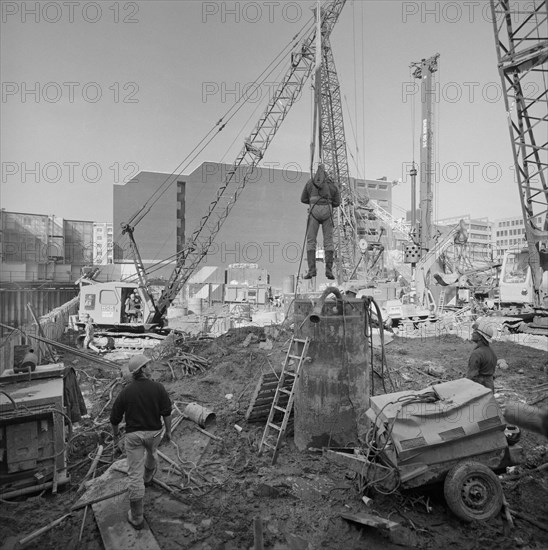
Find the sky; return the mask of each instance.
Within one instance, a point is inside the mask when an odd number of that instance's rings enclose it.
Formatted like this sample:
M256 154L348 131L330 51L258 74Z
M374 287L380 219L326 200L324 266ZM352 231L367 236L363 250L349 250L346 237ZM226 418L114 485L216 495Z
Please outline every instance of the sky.
M136 175L139 171L178 172L190 173L204 161L232 163L262 112L286 65L253 88L253 83L312 17L313 1L165 1L119 2L114 0L95 2L1 2L0 73L2 84L0 151L1 170L0 206L10 211L52 214L70 219L112 221L112 186ZM434 218L466 215L494 219L520 215L519 198L497 64L494 33L487 0L423 2L348 0L332 33L331 43L341 86L351 176L372 179L385 176L393 183L393 216L402 217L410 206L410 162L419 160L420 94L409 64L439 53L435 129L435 156L438 175L434 187ZM263 158L267 166L291 169L308 167L312 129L312 88L308 82ZM201 140L247 90L252 92L247 103L204 151L191 155Z

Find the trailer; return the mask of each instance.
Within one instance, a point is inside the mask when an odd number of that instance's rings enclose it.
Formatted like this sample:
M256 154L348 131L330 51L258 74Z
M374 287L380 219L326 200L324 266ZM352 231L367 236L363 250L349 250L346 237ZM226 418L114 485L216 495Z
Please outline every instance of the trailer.
M445 500L452 512L465 521L484 520L494 517L500 512L504 498L501 484L495 472L522 461L522 448L518 445L510 445L505 434L506 423L492 392L487 388L468 379L460 379L434 385L420 391L405 391L371 397L371 408L366 412L371 424L364 446L356 448L323 449L326 458L359 474L364 491L371 489L386 493L443 482Z

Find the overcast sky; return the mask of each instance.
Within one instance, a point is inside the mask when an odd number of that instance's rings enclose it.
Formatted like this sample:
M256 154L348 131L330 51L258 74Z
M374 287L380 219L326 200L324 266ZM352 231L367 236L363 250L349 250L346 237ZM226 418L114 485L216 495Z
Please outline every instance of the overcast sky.
M1 206L9 211L31 212L98 221L112 221L112 187L142 170L172 173L217 122L311 18L314 1L226 2L198 1L2 2L1 30ZM341 84L351 176L403 180L394 187L394 216L401 217L410 203L409 162L419 159L420 95L413 89L417 83L410 75L410 63L439 53L438 94L435 140L439 179L435 186L434 216L440 218L468 214L492 219L520 214L518 188L514 176L511 150L497 66L493 29L488 1L452 2L348 1L330 38ZM307 169L310 146L312 99L310 83L278 132L264 159L268 166ZM205 160L231 163L263 110L273 86L281 77L279 70L255 90L247 104L208 148L187 166L188 173Z

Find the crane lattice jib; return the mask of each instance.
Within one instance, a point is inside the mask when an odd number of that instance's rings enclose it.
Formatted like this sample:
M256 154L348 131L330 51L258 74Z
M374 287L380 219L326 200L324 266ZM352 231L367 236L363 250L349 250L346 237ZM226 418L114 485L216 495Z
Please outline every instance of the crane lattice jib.
M216 196L209 206L208 212L201 219L198 227L191 236L190 244L178 254L176 265L156 305L156 311L151 321L160 322L161 318L180 290L206 255L215 238L261 159L291 107L299 97L306 81L313 71L315 56L315 39L316 29L314 25L306 37L302 39L298 47L291 55L291 63L287 72L233 164L226 174L224 181L217 191ZM328 38L347 0L329 0L322 5L322 34Z
M337 278L339 283L348 281L356 265L358 240L355 210L355 198L350 184L340 87L329 37L323 37L322 52L321 124L322 138L322 160L327 171L339 183L341 195L341 204L335 213L334 228L334 239L337 262Z
M540 285L538 278L540 259L536 245L542 240L548 239L548 87L548 0L518 3L519 9L510 0L491 0L491 6L499 68L512 147L514 162L527 238L534 289L537 293Z

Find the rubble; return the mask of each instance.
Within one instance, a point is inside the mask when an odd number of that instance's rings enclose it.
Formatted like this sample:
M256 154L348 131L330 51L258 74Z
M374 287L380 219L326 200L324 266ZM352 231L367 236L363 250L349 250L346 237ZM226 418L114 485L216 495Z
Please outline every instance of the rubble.
M418 489L389 495L361 492L358 473L332 464L319 453L296 451L290 433L280 451L277 465L270 466L269 457L256 454L265 422L249 423L245 417L261 376L267 377L280 368L287 351L288 333L278 328L277 339L271 332L272 350L260 349L259 344L267 338L265 330L248 327L234 330L213 340L188 340L180 343L185 351L208 360L208 370L174 380L167 366L156 368L154 376L163 381L181 411L192 402L216 412L216 424L202 433L195 422L183 419L174 432L177 445L164 445L159 449L164 456L156 485L146 490L145 516L160 548L172 548L175 540L181 549L240 549L252 547L254 540L253 518L261 517L264 548L349 549L367 548L381 550L392 544L408 548L415 539L419 548L428 548L434 538L438 547L471 548L482 535L496 541L501 548L513 548L518 537L534 548L548 544L540 513L546 494L547 441L537 434L523 433L521 443L529 460L510 474L502 473L501 481L515 525L509 536L500 517L464 531L460 520L450 514L440 493ZM20 497L1 507L2 522L0 540L4 541L18 533L17 540L64 516L83 494L76 492L97 456L100 444L104 447L96 465L96 479L124 456L112 447L108 422L109 403L122 386L111 369L105 370L81 358L75 367L91 413L76 426L68 457L72 484L52 498L46 495L31 500ZM462 378L472 345L457 335L446 334L435 338L394 338L386 347L387 362L398 389L419 389L440 381ZM510 389L525 403L546 395L544 366L547 362L544 352L496 340L495 351L508 365L508 369L497 369L496 389ZM32 541L46 550L66 546L81 530L85 505ZM397 523L405 530L402 539L388 530L349 524L340 514L360 515L364 512ZM82 548L102 548L101 531L89 516L82 531ZM442 378L433 377L429 369L443 366ZM246 348L241 346L251 331L254 335ZM113 499L122 508L121 493ZM372 499L366 507L361 497ZM110 484L115 493L123 488ZM525 373L518 375L517 364Z

